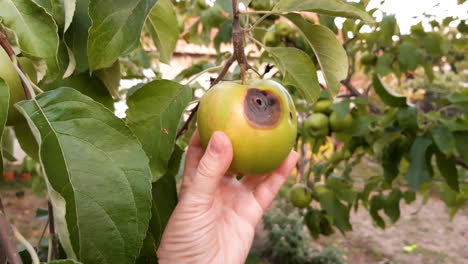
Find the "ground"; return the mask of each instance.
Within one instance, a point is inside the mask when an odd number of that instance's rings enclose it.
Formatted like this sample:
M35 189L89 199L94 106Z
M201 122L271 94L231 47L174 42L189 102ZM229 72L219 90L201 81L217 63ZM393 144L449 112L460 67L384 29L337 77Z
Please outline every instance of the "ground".
M401 219L395 224L389 226L384 230L374 226L368 212L362 208L352 215L351 221L353 225L353 231L348 233L344 236L338 233L330 237L322 237L318 240L313 242L311 246L319 249L331 245L346 250L348 263L365 263L440 264L438 263L457 264L468 263L468 252L466 248L468 244L468 208L462 208L451 222L449 218L449 211L439 199L433 197L418 211L421 201L408 205L402 202L401 207ZM22 185L0 189L0 194L10 220L15 224L27 239L36 245L46 223L45 219L36 219L36 208L46 208L47 204L43 196L39 196L29 188ZM405 253L403 247L413 245L419 246L412 253ZM19 190L23 190L25 194L18 193Z

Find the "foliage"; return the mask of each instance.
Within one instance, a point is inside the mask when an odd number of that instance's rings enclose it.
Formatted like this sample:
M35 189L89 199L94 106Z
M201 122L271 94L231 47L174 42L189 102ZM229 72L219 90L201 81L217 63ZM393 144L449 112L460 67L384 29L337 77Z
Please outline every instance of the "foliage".
M468 156L468 92L460 83L466 81L467 31L466 22L453 17L441 18L430 17L430 30L421 23L412 26L410 32L402 33L394 15L386 14L376 22L375 9L366 8L369 1L349 2L338 0L239 0L248 10L236 10L228 0L206 1L179 0L70 1L3 0L0 4L0 39L2 59L0 63L0 113L1 159L15 160L11 148L16 137L25 152L38 163L53 209L59 243L48 248L56 258L71 259L62 263L143 263L155 260L160 237L168 218L177 202L176 177L188 141L196 127L193 117L197 110L193 105L207 85L198 80L203 73L219 74L213 83L221 80L271 78L282 82L293 96L300 122L296 149L302 154L296 176L310 187L313 199L321 208L304 208L304 224L297 210L280 218L289 223L289 229L275 229L271 215L265 218L266 226L271 230L273 255L283 261L298 263L312 256L304 244L309 240L302 230L305 224L314 238L333 233L335 227L342 232L351 230L350 213L361 205L368 210L376 225L383 228L387 225L382 213L393 223L399 219L401 202L413 203L416 194L426 196L435 189L450 210L451 218L468 200L467 178ZM172 80L161 80L160 65L170 63L178 43L184 43L214 47L217 53L213 60L203 60L184 69ZM382 174L351 176L354 168L364 157L378 163L384 169ZM118 118L114 113L114 103L127 104L126 119ZM318 112L322 114L320 131L305 121ZM137 84L132 89L119 89L120 80L135 79ZM234 51L221 52L223 44L233 43ZM258 50L245 54L244 45ZM266 69L257 77L256 72L246 69ZM229 67L235 60L239 63L232 72ZM61 245L65 253L52 252ZM334 17L345 17L341 26Z
M272 209L264 217L264 227L267 232L267 244L264 246L262 254L273 263L283 263L287 264L292 263L301 264L305 263L316 264L341 264L346 263L344 258L345 252L332 246L329 246L322 250L316 250L311 248L312 241L310 235L304 229L303 222L304 220L303 211L293 207L284 199L277 199Z

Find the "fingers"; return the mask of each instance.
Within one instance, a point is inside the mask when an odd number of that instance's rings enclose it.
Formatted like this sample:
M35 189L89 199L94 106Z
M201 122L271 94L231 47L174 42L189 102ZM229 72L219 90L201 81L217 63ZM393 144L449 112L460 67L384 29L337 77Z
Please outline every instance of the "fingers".
M232 145L228 137L223 133L217 131L212 135L206 151L198 164L196 171L191 180L190 186L187 186L186 194L196 201L202 203L211 203L214 195L219 185L220 181L227 171L231 163L233 155ZM196 160L198 153L191 153L191 160L186 162L188 166L195 166Z
M254 192L254 196L257 201L264 211L267 209L290 174L298 160L298 153L292 150L288 157L278 169L276 170L262 182L257 186Z

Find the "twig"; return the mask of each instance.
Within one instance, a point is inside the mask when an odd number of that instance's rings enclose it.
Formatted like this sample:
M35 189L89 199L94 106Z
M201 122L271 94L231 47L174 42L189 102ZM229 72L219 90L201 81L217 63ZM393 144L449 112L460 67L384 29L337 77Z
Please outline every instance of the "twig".
M9 222L4 211L3 204L0 198L0 252L0 256L5 256L9 263L14 264L20 264L21 260L15 246L14 235L11 224Z
M12 226L13 232L16 239L25 247L29 254L31 258L33 264L40 264L39 258L34 248L21 234L16 228L17 227Z
M55 226L53 214L53 207L50 201L48 201L48 207L49 227L49 231L50 241L49 254L50 260L48 257L48 261L52 261L52 260L56 259L58 252L58 243L55 230Z
M350 75L344 80L340 82L347 88L350 93L351 96L362 97L367 97L366 95L362 94L352 85ZM368 102L369 107L371 112L375 114L377 114L381 112L379 108L370 102ZM340 96L343 97L345 96ZM369 90L369 87L368 88Z
M457 159L456 160L456 164L466 169L468 169L468 164L464 163L464 161L459 158Z
M244 50L244 46L245 30L241 29L240 23L238 5L238 0L232 0L233 14L233 30L232 34L233 40L233 54L226 62L222 70L216 79L211 83L210 88L217 84L224 78L228 71L230 67L236 60L239 65L241 70L241 77L242 83L245 83L246 77L246 71L250 69L252 70L260 76L261 76L252 66L248 64L246 56ZM190 123L195 116L199 107L198 103L192 110L190 115L176 135L176 140L187 130Z
M49 224L49 219L47 219L46 223L41 233L41 235L39 239L38 238L37 246L35 246L39 249L43 238L46 230L47 230L47 228Z
M1 24L0 25L0 44L6 52L10 58L12 60L13 64L18 72L19 73L23 73L23 71L16 59L16 55L14 51L10 45L8 41L7 35L5 30ZM31 93L32 89L28 84L29 82L27 78L25 78L24 73L22 77L21 74L20 74L21 80L25 95L26 99L30 100L31 99L33 98Z

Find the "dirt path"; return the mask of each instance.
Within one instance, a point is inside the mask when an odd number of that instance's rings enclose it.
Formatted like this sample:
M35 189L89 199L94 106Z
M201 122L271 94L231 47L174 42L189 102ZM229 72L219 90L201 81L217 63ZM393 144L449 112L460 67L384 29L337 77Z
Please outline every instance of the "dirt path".
M24 189L22 193L15 190L10 190L0 189L0 195L3 203L9 220L14 224L26 239L36 244L47 222L46 218L42 218L38 219L36 216L36 209L39 208L47 209L47 200L43 197L38 196L30 189Z
M454 264L468 263L468 208L464 208L459 211L451 223L449 219L449 211L441 200L430 199L428 203L415 215L421 201L409 205L401 203L401 216L395 225L389 225L383 230L373 225L372 219L367 211L363 209L352 215L351 221L353 226L353 231L348 233L344 236L339 233L327 238L323 237L317 241L322 247L331 244L348 249L348 263L383 263L424 264L437 264L441 263ZM404 252L403 247L415 244L419 247L410 253Z

